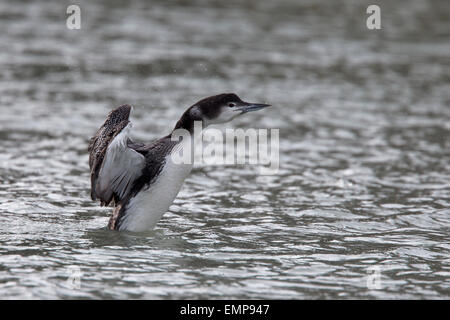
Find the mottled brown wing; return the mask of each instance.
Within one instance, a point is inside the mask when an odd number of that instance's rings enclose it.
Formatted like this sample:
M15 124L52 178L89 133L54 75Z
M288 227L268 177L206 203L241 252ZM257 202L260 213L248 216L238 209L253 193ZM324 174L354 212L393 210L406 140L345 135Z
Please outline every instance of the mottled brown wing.
M100 199L102 205L108 205L113 199L116 203L128 194L134 182L140 174L144 166L145 160L143 155L128 147L129 134L132 124L128 120L132 107L128 105L122 105L109 113L105 122L99 129L94 137L91 138L88 150L90 153L89 162L91 173L91 198L94 200Z

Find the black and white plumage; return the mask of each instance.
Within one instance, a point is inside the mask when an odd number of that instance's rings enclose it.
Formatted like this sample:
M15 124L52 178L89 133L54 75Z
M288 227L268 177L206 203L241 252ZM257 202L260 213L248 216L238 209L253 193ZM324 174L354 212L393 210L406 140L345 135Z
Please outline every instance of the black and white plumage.
M172 152L178 152L183 147L183 143L192 143L188 141L171 141L172 134L177 129L186 129L193 135L194 121L202 121L203 128L210 124L227 122L244 113L261 109L270 105L249 103L242 101L237 95L229 93L213 96L201 100L186 110L177 123L172 133L151 143L147 144L134 142L128 137L132 126L129 118L132 107L128 105L123 105L111 111L108 115L105 122L91 139L88 150L90 154L89 161L91 176L91 200L100 200L100 205L108 205L112 203L115 206L108 225L109 229L118 230L143 231L152 229L169 208L179 191L185 179L192 169L192 164L175 164L170 156Z

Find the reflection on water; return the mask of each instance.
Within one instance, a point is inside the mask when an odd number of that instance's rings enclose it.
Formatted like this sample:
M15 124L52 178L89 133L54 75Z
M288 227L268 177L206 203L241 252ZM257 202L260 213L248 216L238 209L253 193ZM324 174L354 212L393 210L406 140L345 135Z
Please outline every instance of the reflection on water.
M16 1L0 4L1 49L0 56L0 297L7 298L343 298L449 298L450 286L449 226L450 220L450 189L449 28L450 14L447 1L381 1L382 30L368 31L365 24L367 3L359 1L283 1L231 2L163 1L150 4L144 1L81 2L82 30L68 30L65 26L65 6L58 1L32 3ZM247 101L266 101L275 106L269 111L240 118L233 127L280 128L280 170L276 176L260 176L252 166L198 166L187 180L177 200L153 232L140 234L111 232L105 229L111 208L102 208L90 200L86 143L112 107L126 102L135 105L133 120L136 139L148 141L168 133L185 108L202 97L222 92L235 92ZM72 266L79 266L81 289L74 290L66 285ZM380 269L380 289L369 290L366 282L374 266Z

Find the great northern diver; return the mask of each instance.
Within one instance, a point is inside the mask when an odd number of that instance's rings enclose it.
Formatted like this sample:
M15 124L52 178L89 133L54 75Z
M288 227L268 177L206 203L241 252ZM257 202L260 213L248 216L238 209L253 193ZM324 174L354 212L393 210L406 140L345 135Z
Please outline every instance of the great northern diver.
M172 152L179 152L183 146L183 142L171 138L176 129L186 129L193 135L194 121L201 121L203 128L211 124L228 122L240 115L248 112L262 109L269 106L268 104L243 102L235 93L225 93L202 99L187 109L176 124L174 130L168 135L148 144L134 142L128 137L132 125L129 118L132 107L128 105L122 105L110 112L107 117L105 122L91 139L88 148L91 179L91 197L94 201L99 199L102 206L106 206L111 203L115 206L108 224L108 228L114 230L139 232L153 229L164 213L168 210L178 193L185 179L192 169L192 164L176 164L171 156Z

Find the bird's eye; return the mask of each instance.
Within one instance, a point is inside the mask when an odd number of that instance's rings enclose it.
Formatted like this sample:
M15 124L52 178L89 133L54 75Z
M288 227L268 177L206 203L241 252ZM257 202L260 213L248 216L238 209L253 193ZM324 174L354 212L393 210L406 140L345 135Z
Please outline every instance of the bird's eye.
M234 107L235 105L235 103L229 103L228 106L230 107Z

